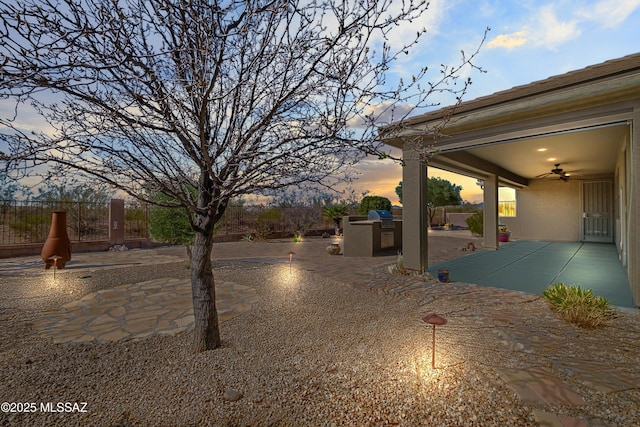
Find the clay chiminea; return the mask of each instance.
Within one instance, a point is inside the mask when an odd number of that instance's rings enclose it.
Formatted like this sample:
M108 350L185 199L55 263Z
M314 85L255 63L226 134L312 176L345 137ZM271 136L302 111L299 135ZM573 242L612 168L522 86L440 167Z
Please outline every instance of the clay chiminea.
M48 237L41 251L41 257L45 264L45 269L49 269L54 263L57 269L64 268L66 262L71 259L71 244L67 232L66 211L54 211L52 214L52 221Z

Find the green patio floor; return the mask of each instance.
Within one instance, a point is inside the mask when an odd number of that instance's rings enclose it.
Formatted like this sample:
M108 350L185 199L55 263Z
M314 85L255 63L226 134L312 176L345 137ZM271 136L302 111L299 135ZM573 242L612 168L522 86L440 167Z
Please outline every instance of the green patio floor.
M630 289L626 270L619 261L617 251L614 244L574 242L517 241L503 244L498 251L483 250L452 260L431 266L428 271L437 277L437 269L448 269L450 280L540 294L550 285L559 282L579 285L584 288L593 290L594 294L603 296L617 306L626 307L635 307Z

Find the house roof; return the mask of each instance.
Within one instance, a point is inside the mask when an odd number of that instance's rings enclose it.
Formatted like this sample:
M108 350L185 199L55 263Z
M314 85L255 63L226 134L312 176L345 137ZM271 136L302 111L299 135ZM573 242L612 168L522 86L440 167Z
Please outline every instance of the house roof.
M610 78L620 75L640 72L640 52L614 59L563 74L550 77L546 79L515 87L489 95L463 102L455 106L455 115L471 112L477 110L500 105L533 97ZM409 126L441 119L452 111L450 106L405 120L404 125Z
M548 172L553 166L548 164L551 158L571 172L580 171L582 176L600 176L613 173L619 148L630 132L629 121L640 104L640 52L489 95L437 110L380 128L380 141L404 150L406 144L411 148L428 151L430 166L477 177L490 172L515 185L528 185L528 181ZM544 158L540 152L533 156L539 146L549 147L549 151Z

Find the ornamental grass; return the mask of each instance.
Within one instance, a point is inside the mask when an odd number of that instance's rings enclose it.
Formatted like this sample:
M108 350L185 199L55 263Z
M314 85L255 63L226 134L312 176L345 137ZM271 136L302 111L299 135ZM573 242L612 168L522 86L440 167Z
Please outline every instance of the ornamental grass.
M601 296L594 295L591 289L584 289L577 285L567 285L560 282L547 288L542 295L560 315L563 318L570 323L583 328L595 328L602 325L614 316L615 310L607 299Z

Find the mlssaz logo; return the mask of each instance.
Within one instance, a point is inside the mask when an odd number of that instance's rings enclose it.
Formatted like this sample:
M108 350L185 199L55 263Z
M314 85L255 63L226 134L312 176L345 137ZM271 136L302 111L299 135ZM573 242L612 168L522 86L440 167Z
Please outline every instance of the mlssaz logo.
M87 408L87 402L44 402L40 404L40 412L53 412L76 413L84 413L88 412Z

